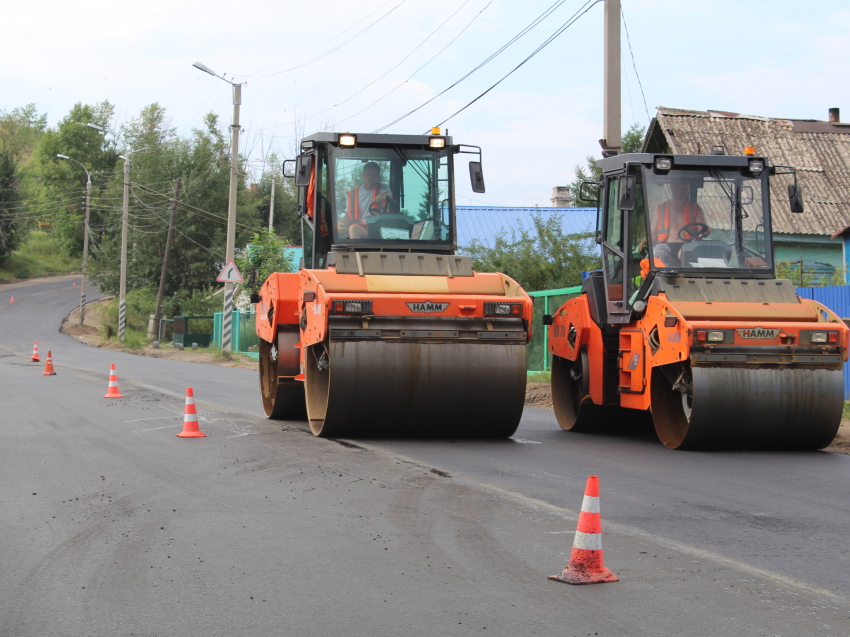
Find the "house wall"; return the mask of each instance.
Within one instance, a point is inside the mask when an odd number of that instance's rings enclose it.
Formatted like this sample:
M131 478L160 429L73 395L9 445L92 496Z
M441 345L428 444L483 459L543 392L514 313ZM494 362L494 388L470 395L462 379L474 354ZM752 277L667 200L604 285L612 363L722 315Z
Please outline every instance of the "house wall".
M845 265L844 248L842 239L834 239L821 235L787 234L774 234L774 243L775 261L799 261L802 257L803 261L813 261L826 264L839 268Z

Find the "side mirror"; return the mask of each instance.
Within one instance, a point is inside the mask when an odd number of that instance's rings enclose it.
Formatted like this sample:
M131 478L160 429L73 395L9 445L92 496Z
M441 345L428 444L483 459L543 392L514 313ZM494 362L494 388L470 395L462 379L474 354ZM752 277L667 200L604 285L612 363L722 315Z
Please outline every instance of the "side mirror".
M802 198L802 188L796 184L790 184L788 187L789 200L790 204L790 209L792 213L804 213L804 208Z
M599 202L598 197L598 186L597 182L589 181L585 181L580 184L578 195L578 199L584 202L588 203L592 203L598 205ZM585 191L585 186L591 186L597 188L596 194L592 194L588 196Z
M296 172L296 160L284 160L282 167L282 174L284 178L291 179L295 178Z
M636 199L636 178L632 175L621 175L618 180L619 199L618 206L619 210L629 211L634 210Z
M313 155L301 155L295 160L296 164L295 177L295 187L305 187L309 186L312 169Z
M481 162L469 162L469 167L472 191L476 193L485 193L485 188L482 166Z

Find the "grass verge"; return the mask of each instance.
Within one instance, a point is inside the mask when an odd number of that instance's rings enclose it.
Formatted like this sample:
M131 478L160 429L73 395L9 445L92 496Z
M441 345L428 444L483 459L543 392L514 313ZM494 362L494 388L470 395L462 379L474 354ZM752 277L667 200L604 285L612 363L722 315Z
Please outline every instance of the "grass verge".
M532 383L551 383L551 372L535 371L533 372L527 372L527 382Z
M49 233L38 231L32 231L21 246L6 259L0 269L0 281L8 281L66 274L81 271L81 262L79 258L74 258L63 255L57 241Z

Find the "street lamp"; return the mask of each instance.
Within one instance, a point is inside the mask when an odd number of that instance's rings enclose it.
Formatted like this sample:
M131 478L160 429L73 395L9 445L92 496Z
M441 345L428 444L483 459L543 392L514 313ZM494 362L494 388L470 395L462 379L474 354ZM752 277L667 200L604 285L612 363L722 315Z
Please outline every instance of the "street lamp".
M86 299L86 282L87 260L89 236L90 201L92 184L90 172L82 163L63 154L55 155L61 160L69 160L79 165L86 172L87 178L85 201L84 241L82 267L81 295L79 324L84 325L84 307Z
M242 83L236 83L221 76L205 65L196 61L193 66L232 85L233 91L233 122L231 128L232 135L231 148L231 168L229 192L226 252L226 261L234 260L235 245L236 211L238 180L238 138L240 129L239 116L240 112ZM224 308L222 326L222 337L221 350L227 352L231 351L231 338L234 283L226 282L224 290Z
M126 288L128 230L130 171L131 165L130 156L134 153L149 149L149 146L144 148L127 151L126 155L119 155L119 158L124 159L123 180L122 228L121 260L120 266L119 301L119 316L118 335L121 342L125 341L126 311Z

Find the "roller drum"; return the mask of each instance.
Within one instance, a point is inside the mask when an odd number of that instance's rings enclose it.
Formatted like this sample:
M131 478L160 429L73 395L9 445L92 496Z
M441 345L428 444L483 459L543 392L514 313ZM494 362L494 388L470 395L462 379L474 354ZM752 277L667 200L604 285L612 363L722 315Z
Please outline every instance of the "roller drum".
M655 370L652 380L652 412L659 437L666 447L691 450L724 448L777 449L819 449L829 445L837 433L843 409L843 369L811 369L805 368L767 369L709 367L692 367L693 394L688 396L674 390L660 369Z
M308 416L313 433L325 437L375 435L505 438L511 436L518 426L524 405L526 380L526 348L524 344L391 342L375 340L348 341L331 339L328 343L311 346L306 354L306 387Z

